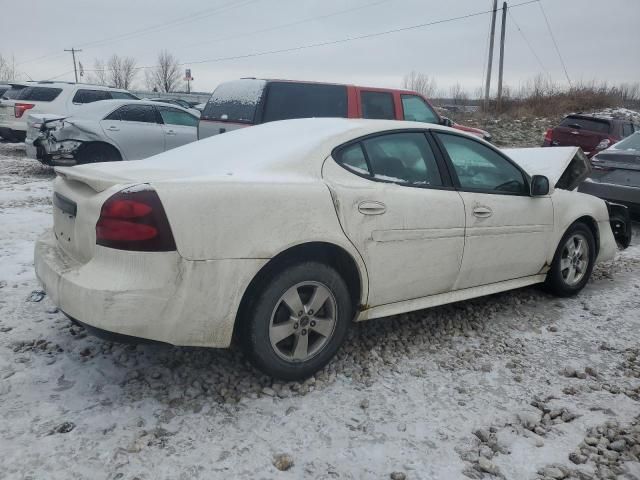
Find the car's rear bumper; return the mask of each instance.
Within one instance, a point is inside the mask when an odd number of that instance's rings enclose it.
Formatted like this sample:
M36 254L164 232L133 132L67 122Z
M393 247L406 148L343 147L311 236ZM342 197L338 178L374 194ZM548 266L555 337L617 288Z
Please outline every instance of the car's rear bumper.
M50 298L67 315L94 328L117 334L179 345L227 347L230 343L238 307L243 294L254 275L267 260L249 259L199 261L186 261L176 252L130 252L96 246L94 257L84 264L73 259L59 246L52 232L48 231L37 240L35 248L35 266L36 274Z

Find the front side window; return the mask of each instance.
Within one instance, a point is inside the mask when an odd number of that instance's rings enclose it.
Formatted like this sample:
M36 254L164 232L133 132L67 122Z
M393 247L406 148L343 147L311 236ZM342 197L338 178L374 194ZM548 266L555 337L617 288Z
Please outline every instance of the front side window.
M387 92L361 91L361 101L362 117L366 119L395 119L395 114L393 98L392 94Z
M527 194L527 183L521 171L497 152L479 142L472 139L461 136L435 132L435 134L441 141L452 163L462 190L477 191L491 193Z
M334 85L312 84L292 82L270 82L268 86L262 122L267 122L279 120L301 118L336 117L347 118L347 90L346 86Z
M114 120L149 123L159 123L156 112L154 107L149 105L124 105L110 114L104 119L109 120Z
M82 104L91 103L97 101L111 99L112 97L108 91L101 90L97 90L79 89L74 96L72 102L76 104Z
M138 100L139 100L139 98L132 94L127 92L115 91L110 91L111 98L114 99Z
M413 95L401 95L404 116L404 120L421 122L438 124L440 120L438 116L428 104L420 97Z
M177 109L169 107L157 107L163 120L164 124L177 125L182 126L197 127L198 123L198 120L195 116Z

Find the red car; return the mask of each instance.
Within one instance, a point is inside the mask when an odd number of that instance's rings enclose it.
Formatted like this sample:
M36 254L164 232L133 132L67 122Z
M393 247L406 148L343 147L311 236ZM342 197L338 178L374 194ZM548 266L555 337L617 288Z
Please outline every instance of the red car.
M564 118L559 126L547 130L544 139L543 146L580 146L589 158L601 151L606 149L615 143L632 134L638 128L629 120L592 115L578 114L571 114Z
M202 112L198 128L198 138L200 139L246 126L286 119L316 117L329 117L406 120L445 125L473 134L488 141L492 138L486 131L454 123L450 119L442 117L436 112L426 98L414 91L355 86L349 85L283 80L270 80L251 78L245 78L220 84L213 93Z

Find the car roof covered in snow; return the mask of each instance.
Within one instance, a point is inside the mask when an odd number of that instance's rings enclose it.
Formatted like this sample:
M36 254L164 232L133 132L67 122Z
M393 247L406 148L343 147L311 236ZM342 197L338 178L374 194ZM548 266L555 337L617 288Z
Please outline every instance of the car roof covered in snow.
M103 176L119 183L169 181L189 179L195 181L219 180L230 181L249 178L253 181L272 181L276 178L320 178L323 163L335 147L356 138L374 133L407 129L434 129L464 133L445 127L424 123L389 120L373 120L330 118L312 118L277 121L240 129L203 139L143 160L96 164L71 167L57 167L57 171L66 175L86 180L94 176Z

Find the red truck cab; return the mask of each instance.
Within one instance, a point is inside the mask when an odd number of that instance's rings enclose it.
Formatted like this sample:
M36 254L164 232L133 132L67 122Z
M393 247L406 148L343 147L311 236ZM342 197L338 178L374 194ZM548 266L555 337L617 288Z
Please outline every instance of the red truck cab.
M272 121L297 118L325 117L404 120L431 123L449 126L475 135L489 141L491 136L482 130L457 124L439 115L426 98L414 91L357 86L351 85L283 80L271 80L246 78L224 83L218 86L207 103L201 115L198 130L199 139L243 127Z

